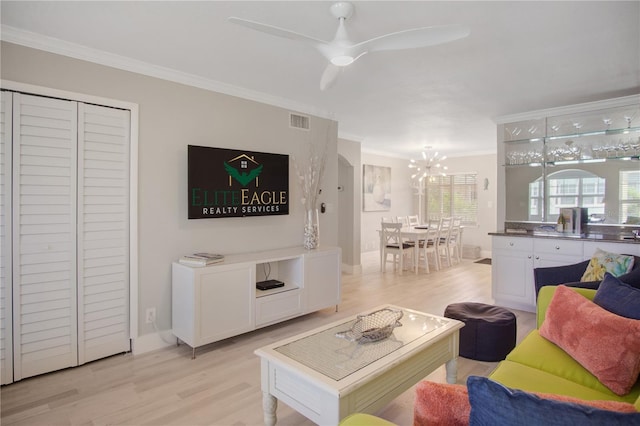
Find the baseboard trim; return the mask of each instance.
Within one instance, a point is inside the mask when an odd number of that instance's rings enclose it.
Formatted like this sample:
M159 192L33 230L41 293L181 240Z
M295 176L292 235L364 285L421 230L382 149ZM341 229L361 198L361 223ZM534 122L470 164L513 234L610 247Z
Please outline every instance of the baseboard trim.
M350 265L342 263L341 266L341 270L343 273L352 275L354 274L358 274L362 273L362 266L361 264L355 265Z

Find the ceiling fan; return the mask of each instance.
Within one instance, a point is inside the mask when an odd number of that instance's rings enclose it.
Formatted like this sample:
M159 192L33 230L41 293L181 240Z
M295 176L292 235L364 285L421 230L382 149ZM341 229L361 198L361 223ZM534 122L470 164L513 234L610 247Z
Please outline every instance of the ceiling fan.
M332 15L338 19L338 26L336 34L332 41L326 41L270 25L236 17L227 18L230 22L250 28L258 31L276 36L304 42L309 44L319 51L329 62L321 77L320 89L325 90L332 86L341 70L352 63L365 54L378 51L410 49L436 45L456 40L468 36L470 32L468 28L455 25L423 27L400 31L380 36L358 43L351 41L346 30L346 20L353 14L354 6L349 2L336 2L329 7Z

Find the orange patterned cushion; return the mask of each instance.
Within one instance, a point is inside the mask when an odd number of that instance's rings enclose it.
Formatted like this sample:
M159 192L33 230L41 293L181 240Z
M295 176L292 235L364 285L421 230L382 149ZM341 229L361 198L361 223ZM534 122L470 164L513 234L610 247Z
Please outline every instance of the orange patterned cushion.
M436 383L424 380L416 385L416 397L414 407L414 426L465 426L469 424L470 406L467 389L465 385ZM562 395L532 392L541 398L584 405L600 409L628 413L633 413L637 412L633 404L615 401L583 400L576 398Z
M603 384L618 395L626 395L637 380L640 373L640 321L622 317L607 311L566 286L558 286L546 312L545 319L540 329L540 335L560 347L596 377Z
M470 406L466 386L454 384L446 384L431 382L426 380L419 383L416 387L416 397L414 405L414 426L440 425L441 426L461 426L469 424Z

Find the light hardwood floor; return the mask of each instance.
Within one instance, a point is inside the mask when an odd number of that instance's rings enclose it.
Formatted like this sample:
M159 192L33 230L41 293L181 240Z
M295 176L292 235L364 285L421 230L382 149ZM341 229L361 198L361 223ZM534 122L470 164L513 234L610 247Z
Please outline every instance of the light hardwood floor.
M343 296L338 312L328 309L197 349L197 359L191 360L191 349L185 345L163 349L134 357L130 354L118 355L81 366L24 380L1 388L1 425L223 425L238 426L262 424L262 397L260 389L260 363L253 351L262 346L339 319L388 303L440 315L448 304L463 301L491 302L491 266L464 260L460 265L417 275L406 271L401 277L390 268L383 275L379 270L377 253L363 254L363 273L355 275L343 275ZM414 388L410 388L377 414L399 425L412 425ZM497 364L458 358L458 383L464 383L469 375L488 375ZM281 402L277 409L278 425L304 426L314 424ZM535 314L515 310L518 322L518 342L535 326ZM442 366L426 379L445 383L445 372Z

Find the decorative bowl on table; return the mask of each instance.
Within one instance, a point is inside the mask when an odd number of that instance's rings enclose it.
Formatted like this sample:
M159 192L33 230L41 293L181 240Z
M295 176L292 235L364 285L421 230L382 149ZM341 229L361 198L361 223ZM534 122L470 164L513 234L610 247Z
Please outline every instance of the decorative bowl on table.
M336 337L343 338L352 342L363 343L374 342L388 338L396 327L402 326L399 320L403 317L403 311L388 308L384 308L365 315L358 315L356 320L350 329L336 333Z

